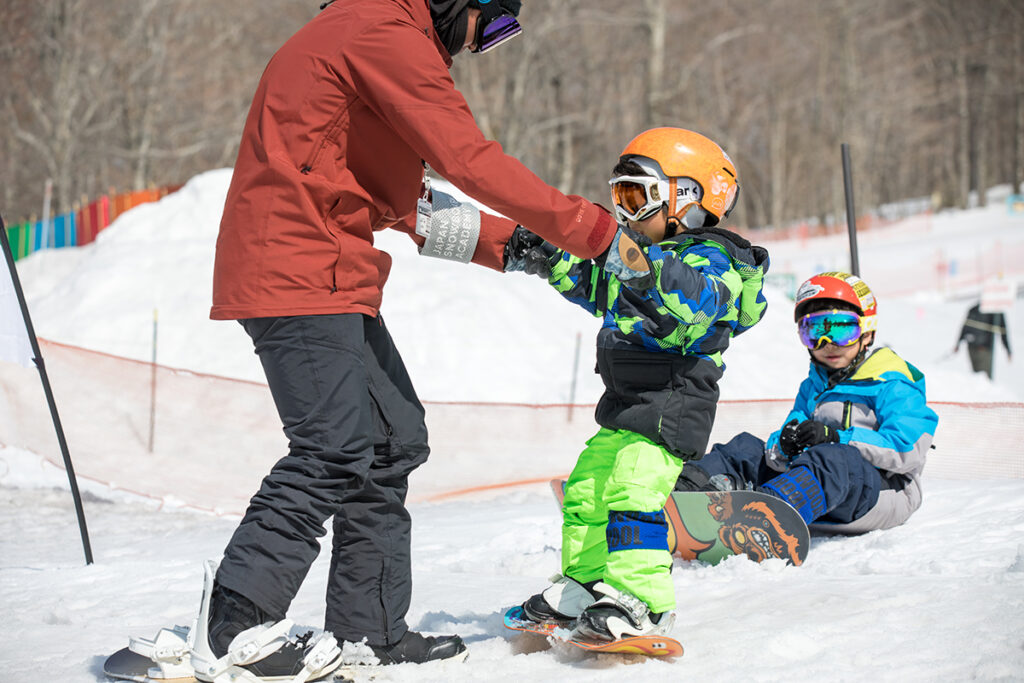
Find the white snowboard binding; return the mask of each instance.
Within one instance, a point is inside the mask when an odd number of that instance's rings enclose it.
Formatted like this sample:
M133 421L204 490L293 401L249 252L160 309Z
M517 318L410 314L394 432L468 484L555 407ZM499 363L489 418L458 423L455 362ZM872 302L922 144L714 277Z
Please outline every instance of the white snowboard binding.
M232 641L223 657L216 657L210 647L208 637L208 622L210 601L213 590L216 563L207 560L204 564L204 589L198 616L188 636L188 644L191 655L191 667L197 680L212 683L262 683L265 679L247 670L245 666L259 661L278 651L292 640L289 635L293 622L287 619L258 625L239 633ZM303 683L324 678L333 672L341 663L341 651L335 638L331 634L324 632L314 637L304 644L305 653L301 670L290 678L275 676L273 680L291 683Z
M130 637L129 647L131 651L148 658L156 665L147 672L148 677L156 680L193 677L193 670L190 660L190 650L187 641L190 630L186 627L177 625L169 629L161 629L155 638L147 639L140 637Z

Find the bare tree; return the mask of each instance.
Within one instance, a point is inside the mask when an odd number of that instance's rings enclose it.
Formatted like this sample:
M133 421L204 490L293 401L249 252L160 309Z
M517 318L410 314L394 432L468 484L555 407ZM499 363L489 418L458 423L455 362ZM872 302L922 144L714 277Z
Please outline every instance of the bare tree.
M666 125L690 128L717 140L737 162L742 190L732 225L784 227L796 221L840 222L844 211L839 144L852 144L859 210L870 211L884 203L939 193L946 203L966 204L971 193L991 185L1024 181L1024 9L1014 0L968 3L958 0L786 0L697 2L693 0L531 0L523 6L524 35L491 55L457 58L452 73L485 132L545 179L563 190L605 201L608 174L624 144L646 127ZM245 3L213 3L202 0L42 0L0 5L0 141L3 209L9 218L38 212L45 178L54 179L57 211L69 209L73 198L106 191L180 182L203 170L231 164L259 75L274 51L317 10L308 0L251 0Z

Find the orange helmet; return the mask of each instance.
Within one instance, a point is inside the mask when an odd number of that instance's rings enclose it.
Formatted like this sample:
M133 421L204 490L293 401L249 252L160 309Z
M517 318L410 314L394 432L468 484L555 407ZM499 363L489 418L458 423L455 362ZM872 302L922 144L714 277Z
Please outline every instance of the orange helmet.
M678 217L689 227L714 226L726 217L735 205L739 189L738 177L734 164L724 150L706 136L682 128L662 127L645 131L633 139L623 150L621 157L637 163L646 172L647 176L620 176L610 180L616 215L621 220L638 220L652 214L655 208L667 205L670 215ZM687 213L696 206L703 210L702 221L683 220Z
M817 274L803 283L797 290L794 314L794 320L799 321L812 301L840 301L854 306L861 317L861 324L863 332L875 331L877 327L877 302L871 290L865 282L858 277L849 273L836 271Z

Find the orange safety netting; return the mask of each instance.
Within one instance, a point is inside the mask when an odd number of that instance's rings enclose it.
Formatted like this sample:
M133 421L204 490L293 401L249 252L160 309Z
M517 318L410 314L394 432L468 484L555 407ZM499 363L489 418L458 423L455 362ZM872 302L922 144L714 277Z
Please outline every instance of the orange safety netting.
M168 503L239 515L271 466L288 450L267 386L262 384L192 373L41 340L42 350L77 475ZM432 458L412 476L412 499L437 499L459 491L488 489L522 481L539 481L569 473L586 439L596 431L592 406L436 402L426 403ZM948 403L931 404L941 417L925 476L963 479L1024 478L1024 403ZM58 467L61 457L37 371L0 362L0 443L37 453ZM723 441L743 430L764 437L780 425L792 404L790 399L720 402L711 442ZM152 453L149 449L151 404L153 408Z

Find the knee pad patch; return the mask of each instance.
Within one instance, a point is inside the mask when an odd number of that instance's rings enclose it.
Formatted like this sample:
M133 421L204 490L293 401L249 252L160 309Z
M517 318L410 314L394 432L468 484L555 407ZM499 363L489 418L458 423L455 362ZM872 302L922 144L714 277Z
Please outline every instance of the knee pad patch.
M668 526L664 511L649 513L633 511L610 511L606 534L608 552L640 549L669 551L667 534Z

